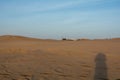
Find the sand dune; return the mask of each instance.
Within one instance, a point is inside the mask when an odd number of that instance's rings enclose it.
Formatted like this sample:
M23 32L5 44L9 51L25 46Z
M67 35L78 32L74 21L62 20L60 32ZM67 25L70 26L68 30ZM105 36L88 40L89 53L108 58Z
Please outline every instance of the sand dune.
M18 36L12 36L8 35L10 36L1 36L0 39L0 80L120 80L120 39L114 40L113 39L109 40L90 40L70 41L64 41L50 40L46 40L30 38Z
M5 40L3 41L8 40L13 40L11 41L16 40L30 40L28 41L33 40L41 40L43 39L32 38L21 36L15 35L17 36L9 35L2 35L4 36L0 36L0 40Z

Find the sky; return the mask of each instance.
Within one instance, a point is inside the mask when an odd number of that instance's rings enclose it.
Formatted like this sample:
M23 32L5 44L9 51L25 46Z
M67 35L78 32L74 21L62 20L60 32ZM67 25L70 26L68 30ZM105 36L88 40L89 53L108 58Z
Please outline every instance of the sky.
M76 39L83 38L96 39L107 38L111 38L120 37L120 0L0 0L0 35L19 35L33 37L47 39L60 39L65 37L66 38Z

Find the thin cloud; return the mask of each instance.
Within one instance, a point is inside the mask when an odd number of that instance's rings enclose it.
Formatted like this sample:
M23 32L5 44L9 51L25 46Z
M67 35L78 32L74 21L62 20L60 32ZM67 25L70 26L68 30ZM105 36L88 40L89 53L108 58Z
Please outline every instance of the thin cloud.
M11 4L3 6L2 5L3 11L9 12L13 11L11 12L20 13L25 13L38 12L42 12L46 11L57 10L66 8L73 7L77 5L81 5L86 4L86 5L91 4L95 4L100 2L98 1L104 1L102 0L75 0L77 1L72 0L70 1L65 1L57 2L59 1L47 3L43 1L44 2L38 2L40 1L36 2L32 2L34 3L30 2L32 3L20 4L18 2L18 6L15 2L15 4Z

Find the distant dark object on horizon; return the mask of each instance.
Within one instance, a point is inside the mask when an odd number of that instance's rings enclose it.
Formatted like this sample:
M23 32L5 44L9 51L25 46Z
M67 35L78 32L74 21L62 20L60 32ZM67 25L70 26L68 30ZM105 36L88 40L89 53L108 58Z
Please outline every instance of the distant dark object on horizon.
M62 40L68 40L66 38L62 38Z
M73 41L75 40L64 38L61 39L64 41Z

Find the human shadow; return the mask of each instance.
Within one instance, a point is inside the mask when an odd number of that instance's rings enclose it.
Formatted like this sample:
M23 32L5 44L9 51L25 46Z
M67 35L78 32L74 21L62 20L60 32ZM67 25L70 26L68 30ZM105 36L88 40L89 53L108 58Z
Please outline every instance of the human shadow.
M95 70L94 80L108 80L107 68L106 61L106 55L102 54L104 53L100 53L96 56L95 61L96 65Z

